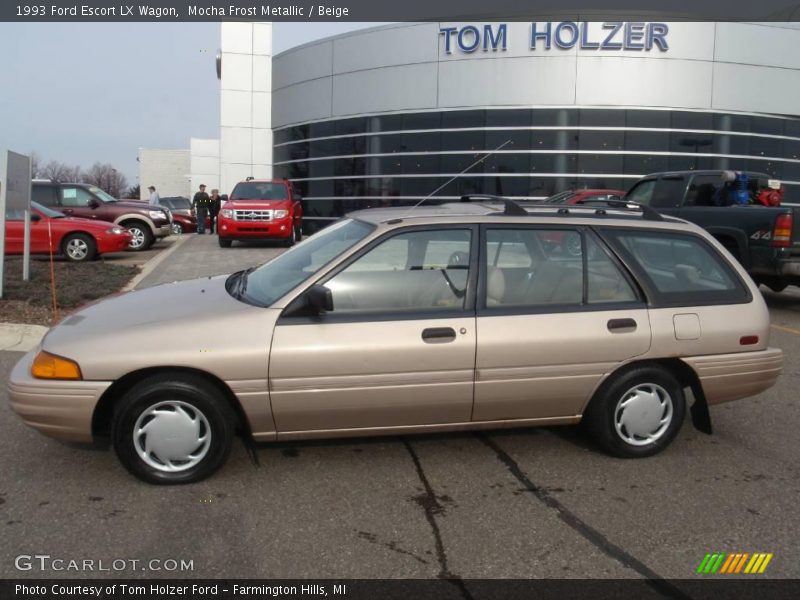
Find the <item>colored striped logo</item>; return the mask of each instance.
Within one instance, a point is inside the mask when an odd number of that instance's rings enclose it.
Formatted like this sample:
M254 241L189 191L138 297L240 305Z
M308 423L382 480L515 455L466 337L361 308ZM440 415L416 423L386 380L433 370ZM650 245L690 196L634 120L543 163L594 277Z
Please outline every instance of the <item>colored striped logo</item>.
M697 574L759 574L764 573L769 563L773 557L773 553L707 553L696 570Z

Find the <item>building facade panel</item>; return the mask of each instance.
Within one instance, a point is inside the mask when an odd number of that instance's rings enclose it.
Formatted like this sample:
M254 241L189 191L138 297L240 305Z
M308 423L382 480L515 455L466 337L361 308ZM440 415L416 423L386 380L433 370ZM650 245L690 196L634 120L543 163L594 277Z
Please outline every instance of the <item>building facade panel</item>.
M282 53L274 59L275 72L285 74L273 81L274 175L294 179L305 198L308 227L312 231L349 210L366 206L415 203L433 193L440 201L468 193L497 193L522 198L542 198L565 189L592 187L626 189L641 176L655 171L695 169L754 170L785 181L787 200L800 201L800 59L794 49L800 41L800 29L760 24L697 23L589 24L527 23L442 23L394 26L356 32ZM330 70L307 61L329 48Z

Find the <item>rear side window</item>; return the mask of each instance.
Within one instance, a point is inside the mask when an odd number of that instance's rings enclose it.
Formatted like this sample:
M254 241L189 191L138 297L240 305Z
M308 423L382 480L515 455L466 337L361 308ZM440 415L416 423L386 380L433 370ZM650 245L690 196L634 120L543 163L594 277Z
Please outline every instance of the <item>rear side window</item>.
M687 306L707 304L726 304L748 302L751 298L749 291L736 272L714 248L699 237L681 233L629 230L605 230L604 232L617 249L627 260L658 304L674 306Z
M677 207L681 204L686 187L686 179L683 177L669 177L659 179L656 184L651 198L650 205L655 208L666 208Z
M32 201L37 202L45 206L53 207L58 205L57 198L57 189L55 186L47 185L32 185Z
M284 200L288 199L288 189L286 185L282 183L268 182L246 182L244 183L238 183L235 187L230 197L231 200L257 199L260 200Z

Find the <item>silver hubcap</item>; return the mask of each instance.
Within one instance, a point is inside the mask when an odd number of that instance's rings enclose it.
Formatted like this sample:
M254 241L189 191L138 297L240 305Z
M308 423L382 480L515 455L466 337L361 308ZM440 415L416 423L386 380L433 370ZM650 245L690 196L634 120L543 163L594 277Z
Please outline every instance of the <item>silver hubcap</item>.
M178 235L182 234L182 227L181 225L177 223L173 223L172 228L172 230L173 234Z
M136 249L143 246L145 239L144 232L140 228L136 227L130 227L129 230L133 237L129 245L132 248Z
M66 251L69 257L74 260L82 260L86 258L89 250L86 241L80 238L73 238L67 242Z
M171 400L157 403L142 412L134 425L133 434L133 441L136 452L145 463L156 470L169 473L185 471L200 463L210 450L211 434L207 419L198 409L185 402Z
M669 393L662 386L646 383L637 385L626 392L621 398L617 404L614 415L615 428L619 436L626 442L632 445L641 446L650 444L662 437L668 428L673 418L673 402Z

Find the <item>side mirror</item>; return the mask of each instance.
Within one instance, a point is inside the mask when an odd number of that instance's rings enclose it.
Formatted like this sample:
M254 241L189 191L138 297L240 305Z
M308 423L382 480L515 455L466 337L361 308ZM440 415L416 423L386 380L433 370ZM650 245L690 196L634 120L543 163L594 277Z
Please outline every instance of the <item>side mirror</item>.
M607 200L612 201L618 201L622 200L622 197L617 195L609 195L607 199Z
M316 313L330 312L334 310L332 294L330 289L322 285L316 284L309 289L306 294L307 305Z
M229 199L227 194L222 194L221 196L220 194L220 199L223 201L227 201Z
M94 209L98 208L100 205L98 201L94 198L90 198L87 204L89 208Z
M30 218L31 222L37 222L41 220L41 216L39 214L35 213L31 213Z

